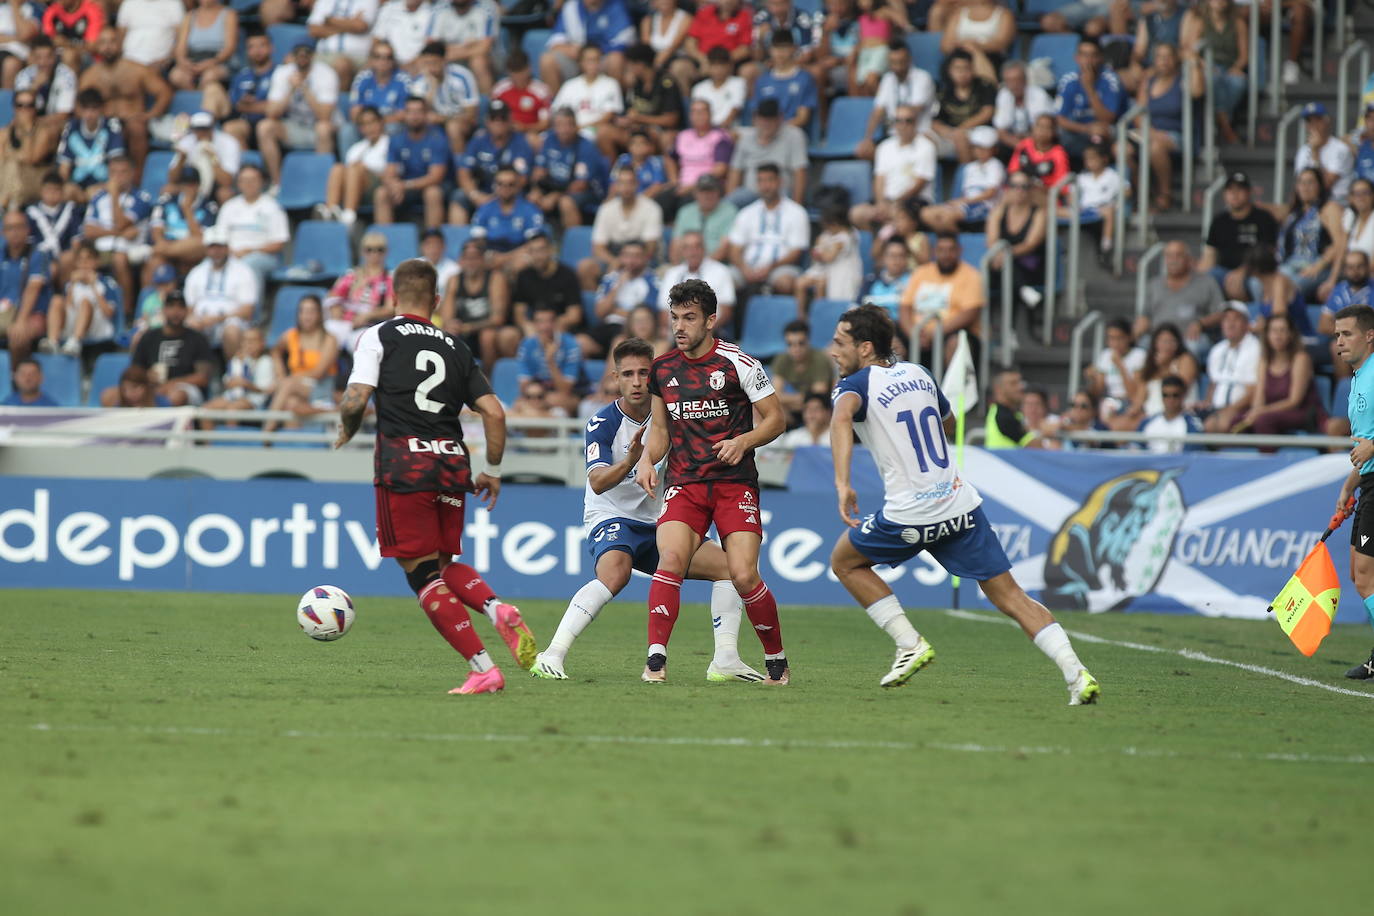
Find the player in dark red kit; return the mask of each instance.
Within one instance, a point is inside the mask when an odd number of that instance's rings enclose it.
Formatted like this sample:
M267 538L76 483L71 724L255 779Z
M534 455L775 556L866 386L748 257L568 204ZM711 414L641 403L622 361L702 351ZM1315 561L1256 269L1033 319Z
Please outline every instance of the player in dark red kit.
M730 576L765 650L766 683L787 684L789 675L774 598L757 571L762 531L754 450L776 439L785 429L783 409L763 366L738 348L713 337L717 303L714 291L704 281L693 279L676 284L669 293L669 310L676 348L653 361L649 384L653 402L648 445L637 478L652 495L658 483L655 465L668 454L663 505L656 531L660 561L649 588L648 657L642 680L662 684L666 679L667 643L679 612L681 582L690 561L714 521L724 547ZM756 409L761 419L756 428L752 419Z
M334 448L343 447L358 430L369 398L375 395L378 431L374 457L378 538L381 555L396 558L432 624L469 663L472 673L453 694L495 693L504 687L504 677L489 657L464 605L488 615L520 666L529 669L538 650L516 607L501 602L473 568L459 561L466 495L474 491L493 509L500 491L500 466L506 439L504 410L465 344L430 323L437 296L437 273L425 259L410 259L399 265L392 276L397 316L368 329L356 344L354 368L340 407L340 432ZM486 469L474 482L458 416L465 404L481 416L486 444Z

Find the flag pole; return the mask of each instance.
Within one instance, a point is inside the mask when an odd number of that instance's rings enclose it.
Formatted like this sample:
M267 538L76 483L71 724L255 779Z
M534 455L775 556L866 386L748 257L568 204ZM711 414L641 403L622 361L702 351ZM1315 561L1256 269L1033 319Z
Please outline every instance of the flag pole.
M965 385L960 385L957 397L955 443L955 456L956 466L962 471L964 460L965 420ZM952 579L952 607L956 610L960 610L960 589L961 579L956 574Z

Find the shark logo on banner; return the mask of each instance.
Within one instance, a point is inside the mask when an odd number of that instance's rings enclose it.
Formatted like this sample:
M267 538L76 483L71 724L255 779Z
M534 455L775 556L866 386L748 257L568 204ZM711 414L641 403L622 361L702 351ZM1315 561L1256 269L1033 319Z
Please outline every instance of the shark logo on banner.
M1107 480L1093 489L1078 510L1067 517L1053 538L1046 558L1044 575L1046 599L1054 605L1098 612L1122 608L1132 600L1153 590L1168 564L1186 507L1176 480L1179 470L1136 470Z

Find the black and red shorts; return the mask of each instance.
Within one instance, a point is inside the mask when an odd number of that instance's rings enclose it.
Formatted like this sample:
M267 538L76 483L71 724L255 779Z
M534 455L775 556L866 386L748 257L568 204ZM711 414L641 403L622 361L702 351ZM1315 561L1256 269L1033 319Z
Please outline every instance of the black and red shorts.
M465 511L465 492L399 492L376 486L376 523L379 548L382 556L407 559L423 557L433 553L460 555Z
M658 524L673 521L683 522L704 539L713 521L722 539L737 531L748 531L763 536L757 486L744 481L718 481L714 482L695 482L666 488Z

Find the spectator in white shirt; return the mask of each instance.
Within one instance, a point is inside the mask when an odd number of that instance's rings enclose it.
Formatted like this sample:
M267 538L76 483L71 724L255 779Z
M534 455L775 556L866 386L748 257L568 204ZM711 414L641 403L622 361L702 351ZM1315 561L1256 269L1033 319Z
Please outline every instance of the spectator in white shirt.
M691 91L691 99L705 99L710 106L712 126L728 130L732 129L747 100L748 90L745 80L741 77L733 75L733 66L729 51L723 47L714 47L707 55L707 78L695 84Z
M213 226L205 231L206 258L189 272L184 285L184 295L190 312L185 325L205 334L212 344L223 346L224 353L238 353L242 331L252 323L256 305L260 297L260 289L256 275L246 263L230 256L228 231L223 226Z
M340 79L334 69L315 59L313 47L303 41L295 46L289 58L273 71L267 98L267 116L256 125L258 144L273 187L281 181L282 145L290 149L311 149L320 153L333 153Z
M877 128L885 124L890 134L900 107L911 106L916 108L920 119L917 128L922 132L929 130L933 116L932 108L936 95L935 83L929 74L913 64L910 50L902 39L895 39L889 46L889 70L880 80L865 132L865 137L856 148L856 156L867 159L875 156Z
M331 167L327 182L325 202L316 208L316 217L322 219L335 219L350 227L356 222L358 208L363 200L368 199L379 186L387 164L390 136L385 132L383 119L376 107L364 106L355 120L363 138L352 145L345 154L344 162Z
M1090 144L1083 152L1084 170L1078 173L1075 180L1079 198L1080 218L1084 223L1092 223L1100 220L1101 237L1099 243L1099 252L1104 265L1112 253L1115 223L1122 194L1122 182L1119 174L1109 163L1107 151L1097 144ZM1068 216L1068 209L1060 205L1060 218Z
M1202 433L1205 429L1194 413L1185 410L1186 381L1178 376L1166 376L1161 383L1162 412L1145 418L1139 423L1138 431L1148 435L1173 436ZM1187 450L1194 450L1198 446L1186 446L1183 441L1176 439L1153 439L1144 444L1144 448L1154 454L1175 454Z
M986 124L970 130L969 136L974 158L960 167L963 176L960 197L941 204L924 206L920 212L921 221L936 233L958 232L963 226L968 231L980 231L999 195L1006 178L1006 168L995 155L998 139L998 130Z
M588 44L581 49L578 56L579 75L562 84L555 97L551 107L556 111L565 107L574 110L579 130L586 138L596 141L603 155L613 162L616 152L614 142L616 131L598 132L600 127L609 126L615 117L624 111L624 96L620 83L611 77L601 73L602 53L596 45Z
M729 267L717 260L708 258L703 234L697 230L684 233L677 241L681 262L668 268L660 281L658 308L666 316L669 305L669 294L673 286L687 279L701 279L711 286L717 297L717 324L727 327L733 320L737 300L734 281Z
M1231 302L1223 315L1221 325L1223 339L1212 347L1207 358L1207 374L1210 386L1204 402L1198 405L1198 412L1210 411L1203 424L1207 432L1229 432L1250 404L1258 374L1262 348L1258 339L1249 332L1249 312L1243 303Z
M1032 125L1041 114L1053 114L1053 100L1045 89L1029 83L1025 62L1018 60L1009 60L1002 66L1002 83L995 100L995 107L992 125L998 132L1001 144L1011 148L1030 136Z
M222 206L215 226L226 228L229 234L228 243L233 256L246 262L259 277L259 288L265 288L269 273L281 264L281 254L290 236L288 219L285 211L273 196L264 194L265 178L261 169L250 163L239 170L238 180L239 196L232 198Z
M307 24L308 32L316 42L316 55L321 62L336 69L340 86L350 86L358 68L365 66L372 42L371 29L378 16L378 0L315 0Z
M820 446L829 447L829 437L832 414L831 400L829 395L815 392L806 395L802 409L802 425L785 433L774 442L777 447L788 449L812 446Z
M30 47L29 42L40 32L39 17L35 13L41 14L42 7L19 0L8 0L0 6L0 36L5 36L0 42L0 86L13 87L15 78L27 61Z
M1106 331L1106 346L1096 357L1093 364L1084 370L1085 387L1095 397L1101 399L1100 410L1104 421L1129 407L1130 382L1145 365L1147 355L1144 350L1135 346L1132 335L1131 322L1123 318L1117 318L1108 323Z
M872 203L855 205L851 218L856 227L867 228L892 222L898 209L909 201L931 203L933 182L936 178L937 150L935 145L926 135L918 133L919 109L913 105L902 105L893 120L894 134L880 143L875 156Z
M810 243L810 222L808 213L801 205L781 195L781 174L776 165L766 163L758 167L756 175L759 199L738 212L728 238L731 263L734 269L736 288L752 287L755 291L767 285L777 295L791 295L795 293L802 255Z
M495 70L494 56L497 36L500 28L500 12L491 0L452 0L451 13L452 32L447 38L448 45L447 60L463 65L475 75L482 94L490 94Z
M242 150L240 143L233 135L216 128L214 116L204 110L191 115L189 122L190 130L176 142L173 160L169 167L169 174L176 174L183 166L195 169L201 177L200 197L208 197L213 194L220 203L232 196L232 187L241 162Z
M371 36L389 43L393 49L398 63L405 69L413 72L413 65L427 43L434 40L448 42L456 31L451 10L447 5L432 4L426 0L391 0L380 8Z
M181 0L124 0L119 4L116 23L123 34L123 57L161 72L171 61L179 28L187 11Z
M1344 207L1347 201L1350 184L1354 177L1355 159L1352 149L1346 142L1332 135L1331 123L1325 105L1320 102L1309 102L1301 109L1306 127L1306 142L1297 152L1293 167L1294 177L1310 167L1321 170L1324 185L1331 190L1330 197Z
M600 283L602 275L617 258L621 245L630 241L642 242L651 261L655 258L662 242L663 222L661 207L653 200L639 192L637 179L634 168L623 166L613 173L612 196L598 208L593 224L592 235L592 257L583 260L576 266L582 289L595 290Z

